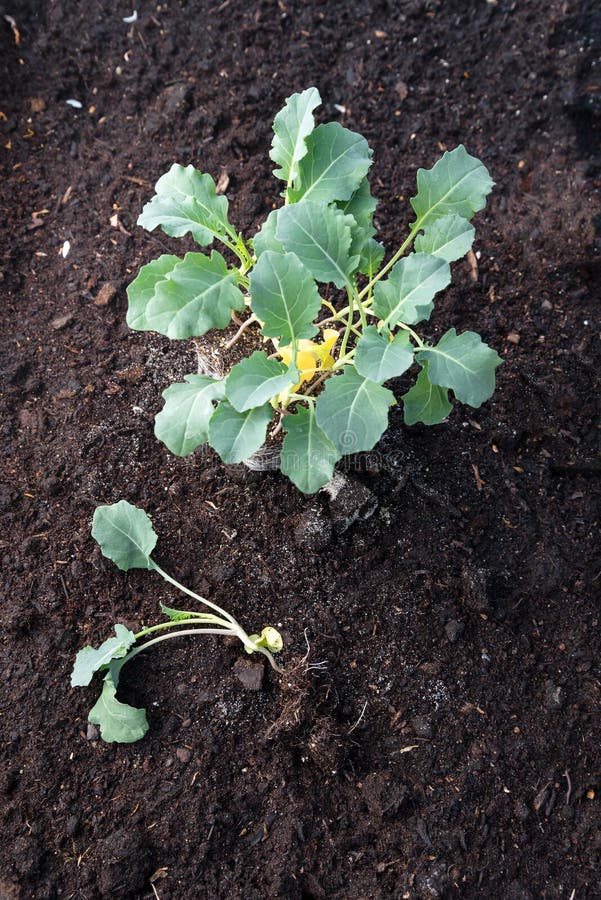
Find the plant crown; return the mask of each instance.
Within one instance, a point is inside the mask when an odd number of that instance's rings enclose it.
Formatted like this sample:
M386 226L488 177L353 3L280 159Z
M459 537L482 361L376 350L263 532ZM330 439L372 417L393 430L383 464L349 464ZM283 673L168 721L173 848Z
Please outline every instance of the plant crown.
M282 638L275 628L265 627L260 634L249 635L228 612L180 584L158 566L151 556L157 541L150 517L142 510L122 500L117 503L96 508L93 520L92 535L100 546L103 555L112 560L123 571L133 568L151 569L162 576L167 582L213 612L202 612L174 609L161 604L161 610L168 621L144 628L135 633L122 624L114 625L115 637L108 638L97 648L87 646L78 652L71 677L71 687L89 685L95 672L105 672L101 695L89 713L89 721L100 726L101 738L107 742L131 743L143 737L148 729L146 710L122 703L116 696L120 673L124 665L143 651L166 640L190 635L213 634L238 637L248 653L258 652L266 656L274 669L280 671L272 655L282 650Z
M315 126L313 111L321 101L316 87L290 96L274 120L270 158L276 163L275 176L283 182L283 205L271 211L253 240L247 240L229 223L227 197L218 195L212 176L175 164L156 183L156 194L146 205L137 223L151 231L159 225L166 234L178 237L189 232L202 248L218 241L238 263L231 266L220 252L187 252L183 258L166 253L143 267L128 289L127 323L134 329L155 331L174 339L197 337L212 329L225 329L239 312L246 315L236 338L250 325L258 326L263 347L232 367L224 379L193 373L164 391L165 405L156 418L155 433L173 453L185 456L207 441L227 464L249 459L265 442L271 422L271 437L284 430L280 468L303 493L314 493L331 479L336 462L344 455L372 449L386 428L394 395L384 384L418 364L417 382L402 397L405 423L440 424L452 410L449 391L461 402L477 408L492 395L500 357L472 331L459 334L452 327L435 344L420 336L414 327L429 320L436 295L451 282L450 263L468 253L476 233L469 220L484 207L493 183L486 168L461 145L444 155L430 170L417 170L417 195L410 200L415 218L403 243L384 265L385 247L375 239L373 219L376 206L367 177L373 154L364 138L335 122Z

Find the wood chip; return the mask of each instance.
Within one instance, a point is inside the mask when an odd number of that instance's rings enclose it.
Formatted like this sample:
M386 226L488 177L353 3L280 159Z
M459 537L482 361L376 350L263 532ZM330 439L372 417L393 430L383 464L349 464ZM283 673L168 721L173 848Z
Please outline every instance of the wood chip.
M470 267L470 277L473 282L477 282L479 272L477 259L474 252L470 249L466 257Z
M222 194L226 192L229 185L230 181L229 175L226 170L222 170L220 175L216 184L216 194Z
M108 305L114 298L117 292L116 286L109 282L102 285L94 301L94 305L102 307Z
M472 467L477 485L479 491L481 491L485 483L480 476L478 467L476 464L472 464Z

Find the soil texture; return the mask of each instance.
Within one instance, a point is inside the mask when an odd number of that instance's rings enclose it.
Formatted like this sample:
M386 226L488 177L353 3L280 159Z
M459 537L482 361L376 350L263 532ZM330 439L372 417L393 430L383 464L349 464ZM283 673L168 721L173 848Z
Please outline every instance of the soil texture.
M372 2L171 0L131 7L104 0L5 0L0 3L0 234L2 469L1 786L0 898L202 898L370 900L374 898L480 898L583 900L601 896L601 570L598 540L601 115L601 12L595 0L376 0ZM427 326L434 337L451 327L477 332L504 357L494 398L476 411L458 406L443 426L406 428L397 409L377 450L345 466L341 490L306 498L278 473L224 466L211 451L175 459L153 436L162 390L198 365L194 345L133 332L125 325L125 288L145 261L193 245L144 232L134 224L158 177L176 161L227 179L232 221L250 235L278 199L268 154L272 119L290 93L312 85L322 92L321 121L335 119L366 136L375 152L371 176L381 240L398 247L410 219L416 172L459 143L484 161L497 183L486 211L478 215L475 265L455 263L452 285ZM148 709L150 732L139 744L105 745L86 718L99 688L70 689L69 674L78 648L107 638L116 620L132 627L158 621L158 602L173 603L175 595L150 572L121 573L101 555L89 532L94 507L123 498L147 509L160 536L156 559L182 582L232 611L251 632L272 623L285 635L284 675L248 671L238 644L176 641L124 669L121 698Z

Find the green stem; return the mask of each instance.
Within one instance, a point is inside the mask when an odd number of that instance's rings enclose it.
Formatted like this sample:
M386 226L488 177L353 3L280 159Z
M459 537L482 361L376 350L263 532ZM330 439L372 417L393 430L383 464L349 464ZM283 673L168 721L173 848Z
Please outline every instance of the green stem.
M425 345L421 338L419 336L412 328L402 322L398 322L396 327L400 327L409 333L413 338L418 345L419 349L424 349Z
M136 647L127 654L123 659L118 661L119 670L128 662L140 653L152 646L166 640L179 637L186 635L207 634L212 634L234 636L234 632L216 628L212 629L196 628L198 629L190 629L157 637L147 642Z
M151 557L150 562L154 570L169 583L184 593L212 609L227 620L229 631L217 630L196 629L204 633L230 634L238 637L243 644L252 652L260 652L268 658L272 667L277 671L282 671L275 662L270 651L255 644L235 619L229 613L210 601L198 595L178 582L158 566ZM161 638L155 638L154 642L168 638L178 635L166 635ZM176 634L184 634L190 632L179 632Z
M351 362L356 352L355 348L348 352L345 356L341 356L336 362L330 371L334 372L344 367L347 363Z
M366 295L370 295L375 284L383 278L394 265L403 255L414 239L421 227L421 219L415 222L407 238L385 266L373 277L358 295L359 302Z
M162 623L142 629L141 631L135 634L135 641L143 639L148 635L157 631L187 625L199 623L219 625L229 630L232 624L227 621L219 618L210 614L200 614L190 613L189 618L176 621L171 621Z
M368 306L373 301L371 295L375 284L383 278L405 252L421 228L421 220L418 220L413 226L408 237L389 261L377 274L373 276L365 287L357 294L356 298L364 312ZM343 317L349 313L350 305L343 308L334 315L325 319L320 321L320 327L333 321L340 321ZM368 298L365 302L362 302L366 294Z
M119 669L137 655L150 647L166 640L188 635L207 634L241 637L239 632L243 629L231 630L216 628L195 628L159 636L135 648L121 660L119 660ZM253 652L258 652L265 656L269 661L272 668L279 672L283 671L276 663L270 651L263 647L256 644L243 632L245 640L241 642Z
M340 357L345 356L347 345L353 325L354 310L355 292L349 283L347 286L347 293L349 301L347 322L340 349Z
M217 605L195 593L178 582L158 566L154 560L150 559L152 567L163 579L187 595L198 601L202 604L213 610L221 616L228 620L232 625L238 628L240 627L234 618L228 613Z

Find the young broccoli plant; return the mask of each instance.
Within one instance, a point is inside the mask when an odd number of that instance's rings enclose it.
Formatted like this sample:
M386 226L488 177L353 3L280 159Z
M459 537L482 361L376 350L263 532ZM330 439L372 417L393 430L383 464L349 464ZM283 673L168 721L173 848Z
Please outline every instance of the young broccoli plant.
M265 627L260 634L249 635L228 612L180 584L158 566L151 556L158 538L146 513L124 500L117 503L97 508L94 515L92 534L100 546L102 553L124 571L134 568L150 569L156 572L169 583L212 612L191 611L170 608L161 604L161 609L168 621L147 627L135 633L121 624L114 625L115 636L107 639L97 648L87 646L78 652L71 677L71 686L88 686L96 672L105 672L101 695L89 714L89 721L100 726L101 737L108 742L130 743L139 740L149 730L145 710L127 705L117 700L116 695L121 670L126 663L151 647L170 639L205 634L232 636L239 638L248 653L258 652L266 656L273 668L281 672L272 655L282 650L282 638L275 628Z
M137 222L150 231L160 226L167 235L181 236L189 232L201 247L218 241L238 263L231 265L216 249L209 255L191 251L182 258L166 254L144 266L129 288L127 321L133 329L152 330L179 340L227 327L232 319L241 326L234 340L250 325L259 328L258 349L233 367L223 380L195 373L164 391L165 406L156 418L155 434L177 455L186 455L207 441L227 464L241 462L253 455L267 439L283 431L281 469L304 493L313 493L329 481L341 456L372 449L386 428L394 394L384 384L418 364L416 384L402 396L405 423L434 425L444 420L452 409L449 391L461 402L477 408L492 395L500 357L472 331L459 334L452 327L435 344L414 329L431 318L435 296L451 282L450 264L470 251L475 231L469 220L484 206L493 183L485 166L460 146L444 155L430 170L417 170L417 195L410 200L415 218L403 243L384 264L385 249L374 237L373 217L376 206L367 177L373 154L364 138L335 122L315 126L313 112L321 100L313 87L291 96L275 118L270 156L277 166L273 174L284 183L283 205L271 211L253 240L246 240L228 221L228 199L217 194L212 176L175 164L156 184L156 194L144 208Z

